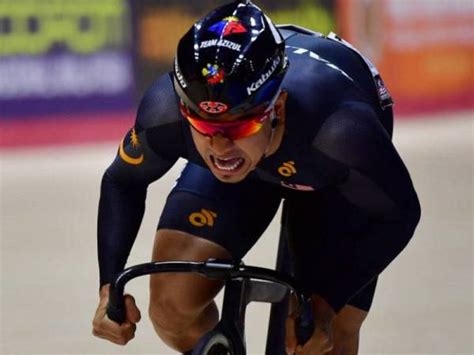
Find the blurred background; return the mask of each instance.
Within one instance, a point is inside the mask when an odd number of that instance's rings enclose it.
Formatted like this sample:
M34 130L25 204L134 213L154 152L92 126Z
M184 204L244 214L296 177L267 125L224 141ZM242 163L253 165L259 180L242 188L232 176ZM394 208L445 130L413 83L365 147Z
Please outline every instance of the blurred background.
M197 18L201 17L210 9L225 2L214 0L191 1L179 0L104 0L100 1L86 0L0 0L0 147L9 147L61 143L76 143L119 138L133 117L137 103L146 88L161 74L170 70L177 42ZM319 0L262 0L257 2L276 23L294 23L326 34L333 30L354 45L369 57L379 69L396 102L396 118L421 113L473 108L474 77L473 72L474 38L473 2L469 0Z
M199 17L226 1L144 0L0 0L0 93L1 301L0 354L60 354L171 353L156 337L146 318L134 343L125 348L118 348L92 337L90 324L97 300L97 277L95 235L96 212L101 174L114 157L119 140L133 123L136 109L143 92L158 77L171 69L177 41ZM325 34L334 31L367 55L380 71L395 101L395 144L411 173L422 203L423 216L415 237L407 249L382 276L361 343L361 354L473 354L473 213L474 3L470 0L255 0L276 23L293 23ZM180 161L165 177L150 187L147 212L129 263L148 261L156 223L165 198L184 162ZM274 266L278 215L267 232L245 261L269 267ZM268 308L257 306L251 316L248 331L250 353L261 354ZM146 279L131 286L146 316Z

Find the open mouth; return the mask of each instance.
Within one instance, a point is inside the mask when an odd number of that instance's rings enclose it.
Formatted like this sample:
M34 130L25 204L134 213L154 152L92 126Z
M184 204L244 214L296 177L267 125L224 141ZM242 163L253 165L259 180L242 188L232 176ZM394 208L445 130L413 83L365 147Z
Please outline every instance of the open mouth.
M234 172L238 171L243 164L245 160L242 158L237 157L223 158L218 158L211 155L211 160L215 168L219 170L224 171L228 173L230 172Z

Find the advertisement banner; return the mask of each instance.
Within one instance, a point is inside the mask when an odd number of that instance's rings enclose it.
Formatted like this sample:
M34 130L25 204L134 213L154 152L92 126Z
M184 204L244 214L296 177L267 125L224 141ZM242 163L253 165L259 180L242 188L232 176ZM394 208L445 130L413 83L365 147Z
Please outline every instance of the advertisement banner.
M130 13L126 0L83 0L79 1L61 0L0 0L0 123L6 131L15 122L21 123L27 120L30 127L37 123L52 120L58 121L73 120L86 114L99 118L128 113L134 107L134 85L132 55L130 40ZM2 143L11 138L2 132Z
M366 54L378 67L396 103L395 110L400 113L414 113L458 109L474 108L474 7L471 0L432 1L420 0L338 0L338 33Z

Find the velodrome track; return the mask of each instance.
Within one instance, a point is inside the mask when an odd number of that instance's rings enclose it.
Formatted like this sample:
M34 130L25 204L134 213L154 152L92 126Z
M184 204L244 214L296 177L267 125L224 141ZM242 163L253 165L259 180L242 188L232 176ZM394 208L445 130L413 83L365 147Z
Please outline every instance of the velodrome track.
M1 354L173 354L155 335L147 316L147 279L133 280L128 290L135 295L143 316L135 339L126 347L119 347L91 336L91 322L97 302L98 274L96 263L96 212L101 174L114 157L118 142L106 144L70 147L55 147L30 150L0 152L1 186ZM473 191L473 112L458 114L444 114L433 120L419 119L396 122L394 142L410 171L422 203L422 219L413 240L398 259L381 276L372 310L363 329L360 354L473 354ZM181 161L164 178L150 186L145 219L128 263L148 262L156 223L166 195L183 165ZM249 354L263 354L268 306L251 304L248 311L247 333ZM277 217L255 248L245 259L246 263L273 267L279 221Z

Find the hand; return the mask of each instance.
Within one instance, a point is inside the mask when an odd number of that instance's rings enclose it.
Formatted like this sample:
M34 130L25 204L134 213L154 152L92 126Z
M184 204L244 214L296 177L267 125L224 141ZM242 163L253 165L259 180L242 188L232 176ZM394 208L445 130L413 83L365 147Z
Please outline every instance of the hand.
M108 318L106 314L106 310L108 301L109 289L109 285L105 285L101 288L100 295L100 301L93 320L93 335L110 341L119 345L126 345L130 340L134 338L136 329L136 324L141 320L141 315L139 310L135 303L134 298L130 295L125 295L125 300L126 318L124 323L120 324L116 323Z
M296 299L291 296L289 308L289 314L286 323L286 351L288 355L298 354L307 355L321 355L330 352L334 346L331 326L334 314L330 312L325 312L319 313L320 306L313 311L315 318L315 328L312 335L305 344L298 344L296 333L296 328L298 315L296 311ZM321 301L326 305L328 304L317 295L313 300L313 306L320 305ZM324 318L320 316L324 314Z
M307 355L321 355L330 352L333 348L332 331L316 326L310 339L304 344L298 344L295 330L296 322L296 317L292 316L288 316L286 323L286 351L288 355L298 354Z

